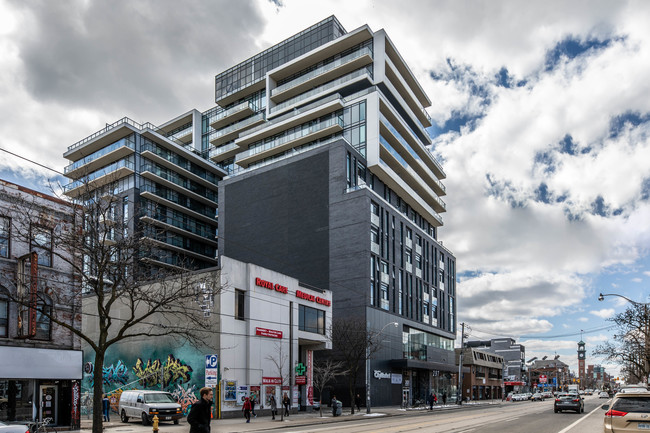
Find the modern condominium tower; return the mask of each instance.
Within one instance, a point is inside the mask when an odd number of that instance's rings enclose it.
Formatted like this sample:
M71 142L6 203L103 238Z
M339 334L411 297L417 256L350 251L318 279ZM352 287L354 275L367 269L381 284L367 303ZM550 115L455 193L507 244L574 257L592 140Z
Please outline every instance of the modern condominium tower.
M422 398L432 391L454 395L452 374L456 371L453 348L456 328L455 257L436 239L442 220L445 172L430 152L431 139L426 129L432 124L424 108L432 104L401 55L383 29L374 33L367 25L347 33L333 16L215 76L216 108L208 112L210 158L230 173L219 184L219 253L294 276L302 282L333 291L333 319L354 317L363 320L369 330L382 333L382 349L372 357L368 376L373 404L398 404L404 399ZM359 394L365 395L365 383L360 383Z
M453 348L456 331L455 257L437 240L445 206L444 170L429 151L431 121L425 110L431 102L386 32L364 26L349 32L332 16L215 76L215 107L202 113L192 110L158 127L122 119L74 145L63 155L71 161L65 172L72 180L65 192L74 198L92 188L98 197L107 194L120 198L116 218L132 215L160 245L160 255L146 258L167 266L190 258L198 269L217 265L221 255L288 275L311 287L332 290L333 320L349 318L360 319L371 332L380 332L381 349L372 356L366 379L359 383L359 394L365 396L365 381L369 381L373 405L392 404L427 396L430 391L455 395L455 357ZM325 317L323 310L314 315L317 321Z

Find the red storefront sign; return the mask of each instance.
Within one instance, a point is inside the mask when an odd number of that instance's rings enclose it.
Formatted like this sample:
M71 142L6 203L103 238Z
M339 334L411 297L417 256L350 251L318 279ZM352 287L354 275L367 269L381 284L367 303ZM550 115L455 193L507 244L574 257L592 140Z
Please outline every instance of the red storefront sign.
M326 306L330 306L332 302L328 300L314 295L303 292L299 290L296 290L296 297L320 304Z
M282 383L282 379L279 377L262 377L262 384L265 385L281 385Z
M283 335L282 331L274 330L263 328L256 327L256 335L266 337L282 339Z
M256 286L263 287L268 289L277 291L281 293L287 294L289 289L285 286L279 284L275 284L269 281L264 280L260 278L256 278L255 281Z
M506 386L522 386L526 384L522 381L505 381L504 384Z
M539 383L547 383L547 376L545 375L540 375L539 378Z
M295 379L295 384L298 385L305 385L307 381L306 380L306 376L296 376Z

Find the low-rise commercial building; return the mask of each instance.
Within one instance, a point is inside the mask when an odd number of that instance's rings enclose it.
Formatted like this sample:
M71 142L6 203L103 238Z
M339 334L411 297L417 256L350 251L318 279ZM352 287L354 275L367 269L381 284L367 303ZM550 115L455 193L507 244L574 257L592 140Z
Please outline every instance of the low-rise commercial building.
M456 362L459 363L459 356L462 350L463 354L462 361L464 367L468 367L469 372L463 372L462 389L462 398L466 400L476 400L501 399L503 395L503 378L502 374L504 366L504 357L474 348L463 348L463 349L456 349Z

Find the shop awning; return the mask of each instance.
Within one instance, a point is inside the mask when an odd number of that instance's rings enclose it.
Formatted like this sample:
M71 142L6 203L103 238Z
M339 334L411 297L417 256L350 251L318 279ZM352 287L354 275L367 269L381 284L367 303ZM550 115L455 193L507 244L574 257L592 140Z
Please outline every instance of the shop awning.
M79 350L62 350L0 346L0 366L2 366L0 373L1 378L6 379L82 379L83 357L83 352Z

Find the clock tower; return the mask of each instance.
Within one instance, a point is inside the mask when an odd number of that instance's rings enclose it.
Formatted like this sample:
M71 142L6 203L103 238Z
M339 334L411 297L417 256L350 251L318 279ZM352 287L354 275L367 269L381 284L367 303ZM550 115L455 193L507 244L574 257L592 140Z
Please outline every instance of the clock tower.
M579 385L580 388L584 387L585 375L585 359L586 353L585 346L585 342L581 340L578 344L578 351L577 349L578 357L578 367L580 384Z

